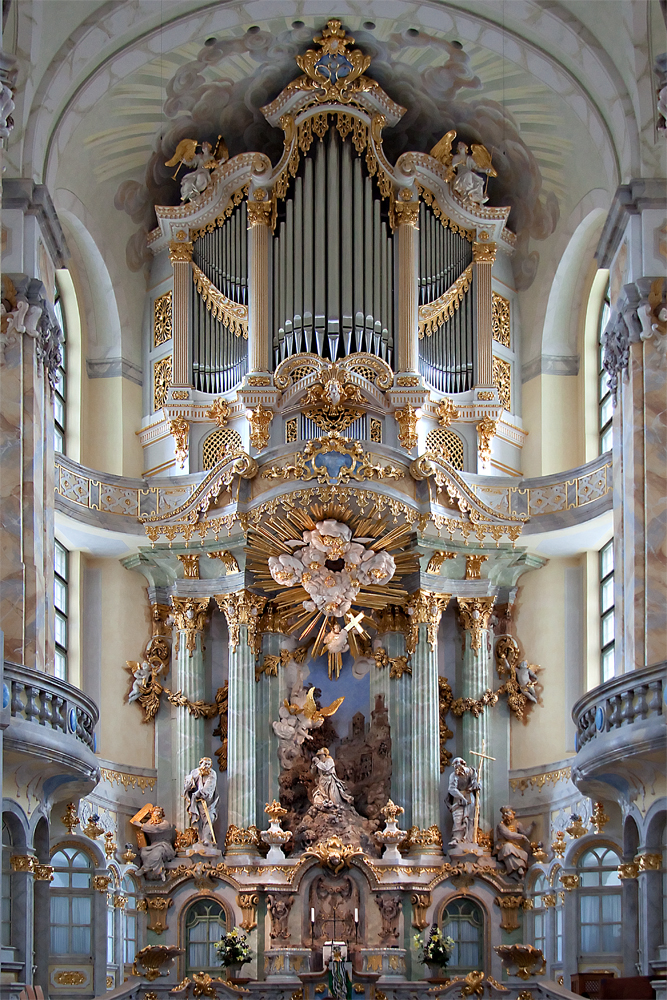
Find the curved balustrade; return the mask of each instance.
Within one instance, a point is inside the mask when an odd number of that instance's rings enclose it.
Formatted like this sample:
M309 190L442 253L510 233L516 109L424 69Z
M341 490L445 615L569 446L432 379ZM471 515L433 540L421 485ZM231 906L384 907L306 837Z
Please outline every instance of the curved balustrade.
M612 508L612 467L610 453L605 453L595 460L575 469L541 478L515 479L459 473L475 494L502 517L508 515L526 515L530 518L523 530L523 534L555 530L590 519ZM139 521L139 516L164 515L184 504L200 482L210 475L210 471L167 479L134 479L101 473L87 468L59 454L55 461L56 509L77 519L113 530L143 534L143 526Z
M667 707L665 703L665 693L667 689L667 661L655 666L633 671L613 679L587 693L573 708L573 718L577 727L577 751L581 750L584 746L599 735L659 716L667 717Z
M94 751L95 747L94 729L99 717L99 710L92 701L78 689L66 682L23 666L4 662L3 705L9 708L11 717L61 732L77 739Z

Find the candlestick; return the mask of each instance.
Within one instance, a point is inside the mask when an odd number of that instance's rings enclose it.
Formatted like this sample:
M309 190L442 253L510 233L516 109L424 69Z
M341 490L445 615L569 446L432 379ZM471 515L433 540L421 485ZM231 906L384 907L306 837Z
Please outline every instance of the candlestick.
M355 924L358 924L359 920L359 913L358 908L355 908L354 913L354 918Z
M310 916L311 924L315 924L315 912L314 908L311 908Z

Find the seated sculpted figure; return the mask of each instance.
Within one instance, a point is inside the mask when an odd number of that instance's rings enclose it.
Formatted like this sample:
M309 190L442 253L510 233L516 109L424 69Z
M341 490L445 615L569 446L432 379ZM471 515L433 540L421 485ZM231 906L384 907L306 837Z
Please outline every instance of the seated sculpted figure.
M524 828L522 824L516 821L514 810L509 806L503 806L501 810L501 820L495 830L495 847L494 852L505 867L507 874L520 879L527 870L531 846L529 838L534 827L534 823L528 828Z
M166 820L164 810L159 806L155 806L151 813L149 823L133 823L145 836L148 842L146 846L140 847L141 866L136 874L141 874L149 880L166 879L165 863L171 861L176 855L174 847L176 832L175 827Z

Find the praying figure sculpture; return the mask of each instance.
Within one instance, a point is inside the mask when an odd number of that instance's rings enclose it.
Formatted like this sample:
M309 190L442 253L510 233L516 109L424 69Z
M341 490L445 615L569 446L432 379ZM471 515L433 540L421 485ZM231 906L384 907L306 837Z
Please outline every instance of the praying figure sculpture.
M327 748L322 748L315 755L310 768L318 773L318 782L313 795L313 804L318 807L327 809L339 807L345 804L352 804L355 800L345 791L345 786L336 773L335 763Z
M217 779L216 775L212 768L212 758L204 757L200 759L198 767L194 769L185 777L184 786L184 793L191 825L197 832L199 845L210 848L216 843L215 836L213 830L213 824L217 816L218 798L216 793ZM198 853L204 853L199 849Z
M464 759L457 756L452 762L452 772L449 779L446 804L452 815L453 824L450 845L474 843L474 823L476 796L480 787L477 770L471 766L467 765Z

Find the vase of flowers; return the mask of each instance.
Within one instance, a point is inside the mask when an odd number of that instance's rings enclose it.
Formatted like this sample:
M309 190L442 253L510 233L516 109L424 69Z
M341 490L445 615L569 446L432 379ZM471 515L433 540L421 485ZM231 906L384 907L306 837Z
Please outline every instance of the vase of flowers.
M428 940L424 942L418 934L414 936L415 945L421 949L419 956L420 961L427 965L431 974L431 978L440 978L448 963L456 942L451 937L443 935L441 930L437 926L432 925Z
M242 966L251 960L252 953L247 943L247 936L240 928L235 927L230 931L224 934L220 940L214 946L220 962L227 970L227 978L231 980L237 978Z

